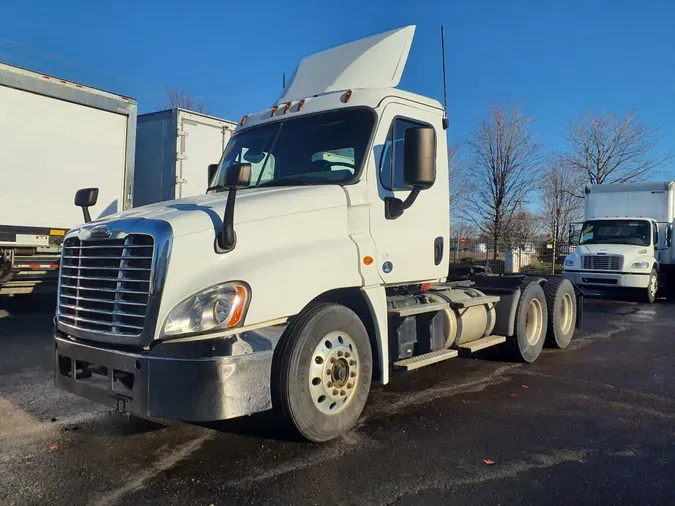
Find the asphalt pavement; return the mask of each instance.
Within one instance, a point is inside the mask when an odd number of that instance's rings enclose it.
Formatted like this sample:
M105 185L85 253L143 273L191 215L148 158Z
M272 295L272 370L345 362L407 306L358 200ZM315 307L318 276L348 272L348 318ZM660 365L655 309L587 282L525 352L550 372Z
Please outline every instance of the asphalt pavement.
M454 359L413 372L395 374L390 385L374 388L359 425L347 435L323 445L290 441L271 412L205 426L163 421L150 421L118 413L53 388L51 365L51 299L18 299L0 301L0 504L136 505L331 504L675 504L675 304L661 301L653 305L599 301L587 301L584 332L576 336L567 351L546 350L534 365L507 363L488 353L476 359Z

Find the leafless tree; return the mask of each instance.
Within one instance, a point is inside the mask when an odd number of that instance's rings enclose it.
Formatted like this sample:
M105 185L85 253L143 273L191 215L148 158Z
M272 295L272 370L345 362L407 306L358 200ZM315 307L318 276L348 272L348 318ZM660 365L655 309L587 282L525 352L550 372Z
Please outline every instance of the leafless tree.
M508 229L504 231L504 242L507 249L526 249L527 245L533 241L539 229L540 222L534 214L530 212L521 204L514 214Z
M459 155L460 144L455 144L448 147L448 163L449 185L449 203L451 212L451 216L455 215L463 208L467 193L467 176L466 165Z
M158 105L159 108L164 109L181 108L200 113L207 114L209 113L207 105L202 101L195 99L190 92L183 89L176 89L166 88L167 97L166 101Z
M489 235L493 254L496 259L498 249L512 223L517 212L526 199L528 192L536 186L536 177L540 164L540 149L532 134L532 120L516 105L505 107L492 105L486 118L480 121L473 131L468 144L471 152L470 165L470 206L465 210L465 214L485 235Z
M581 219L583 207L583 200L576 197L584 183L583 175L576 171L563 169L556 165L552 165L543 173L540 184L540 189L542 193L542 220L543 232L547 235L547 239L554 243L556 257L560 254L561 246L568 243L568 236L569 228L572 223Z
M670 158L670 154L658 154L656 149L659 141L656 129L639 121L639 114L635 109L623 116L617 116L611 113L597 113L590 110L587 115L567 123L566 138L569 143L569 149L559 155L561 168L574 170L584 175L585 183L598 184L622 183L640 180L654 175L659 167Z

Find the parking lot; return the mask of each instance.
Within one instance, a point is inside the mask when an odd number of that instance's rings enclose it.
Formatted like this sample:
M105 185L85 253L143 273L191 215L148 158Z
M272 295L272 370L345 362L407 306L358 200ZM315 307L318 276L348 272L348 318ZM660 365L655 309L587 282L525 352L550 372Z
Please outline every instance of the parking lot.
M324 446L290 441L270 413L204 426L141 419L120 414L54 389L51 378L51 303L50 299L18 299L0 302L0 503L5 504L358 504L426 504L601 503L605 504L672 503L675 499L675 338L675 303L660 302L652 306L596 300L586 301L585 329L566 351L546 351L534 365L509 364L489 355L473 360L455 359L412 373L395 375L390 385L375 388L357 429Z

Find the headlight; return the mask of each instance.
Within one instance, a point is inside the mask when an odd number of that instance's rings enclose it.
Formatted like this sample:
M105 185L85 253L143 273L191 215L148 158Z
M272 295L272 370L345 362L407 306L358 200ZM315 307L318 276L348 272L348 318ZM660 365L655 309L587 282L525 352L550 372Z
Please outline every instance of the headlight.
M175 307L169 314L164 324L162 337L167 337L212 331L222 329L233 328L243 320L249 297L249 289L242 284L234 282L216 285L190 297Z
M576 264L575 263L574 259L565 259L564 265L566 266L564 267L572 267Z
M648 261L643 261L641 262L636 262L631 265L631 268L636 269L646 269L650 267L650 262Z

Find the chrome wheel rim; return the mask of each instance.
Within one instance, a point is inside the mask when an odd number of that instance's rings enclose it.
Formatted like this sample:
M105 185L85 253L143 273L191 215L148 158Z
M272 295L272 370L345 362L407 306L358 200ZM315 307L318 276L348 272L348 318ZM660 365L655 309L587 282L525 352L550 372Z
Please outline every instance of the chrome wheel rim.
M527 340L530 345L536 345L541 336L541 332L543 325L543 313L541 303L536 299L532 299L529 303L527 308L525 325L526 329L525 332Z
M568 333L572 326L573 320L573 303L572 299L570 295L566 293L562 299L560 320L561 322L561 330L564 334Z
M649 289L650 297L655 298L658 287L658 281L656 276L652 275L650 278Z
M325 336L316 347L312 356L309 368L309 389L312 400L316 408L327 414L337 414L348 406L354 397L359 379L358 369L359 361L358 351L354 342L349 335L343 332L334 332Z

